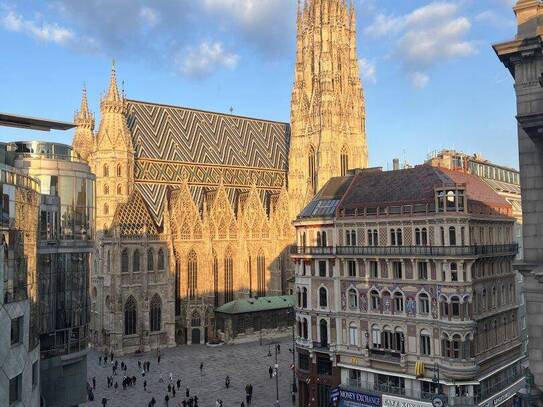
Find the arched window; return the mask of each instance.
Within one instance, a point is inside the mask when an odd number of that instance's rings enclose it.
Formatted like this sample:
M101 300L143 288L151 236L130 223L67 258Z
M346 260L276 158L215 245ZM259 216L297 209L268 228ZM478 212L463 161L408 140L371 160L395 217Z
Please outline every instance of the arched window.
M103 187L103 194L105 195L109 195L109 186L108 184L104 184Z
M358 329L355 323L353 322L352 321L349 325L349 344L353 346L357 346L359 345L358 336Z
M128 273L129 271L129 262L128 253L127 249L123 249L121 253L121 272L124 273Z
M486 289L483 289L482 294L482 300L480 305L481 307L481 311L485 311L487 308L488 303L487 302L487 294Z
M308 153L308 171L309 183L311 187L312 193L314 194L316 193L317 183L316 159L316 156L315 149L311 146Z
M456 334L454 334L452 340L452 351L449 357L451 357L455 359L459 359L461 355L461 339L460 335Z
M421 355L430 356L431 356L431 336L428 330L422 329L420 333L420 351Z
M154 269L154 253L153 249L149 248L147 252L147 271L153 271Z
M351 310L355 310L358 309L358 296L357 292L354 288L350 288L348 291L348 299L349 307Z
M111 273L111 254L109 250L107 252L107 259L106 266L108 274L110 271Z
M137 314L137 305L136 301L132 295L127 300L125 304L124 311L124 335L131 335L136 334Z
M322 246L322 240L320 231L317 231L317 246Z
M218 275L219 271L218 260L217 256L214 250L213 249L212 256L212 269L213 277L214 299L214 303L215 307L219 307L219 285L218 281L219 277Z
M320 328L320 343L322 347L327 347L328 345L328 325L326 320L322 319L321 319L319 324Z
M103 167L103 176L105 177L109 177L109 166L106 164L104 164Z
M394 295L394 309L395 313L402 313L404 310L404 298L402 293L400 292L395 292Z
M103 209L103 211L104 215L108 215L109 213L109 205L106 203L105 202Z
M419 228L415 228L415 245L417 245L418 246L422 244L421 235L421 230Z
M165 264L164 252L163 249L159 249L158 253L157 266L158 270L164 270Z
M422 293L420 294L419 295L419 313L424 315L428 315L430 311L430 304L429 297L427 293Z
M133 266L132 268L133 272L139 272L140 270L140 254L139 250L136 249L133 254Z
M118 183L116 191L117 195L122 195L122 186L123 185L119 184Z
M348 168L349 170L348 163L348 155L347 151L345 147L343 147L340 154L340 162L341 172L341 176L345 176L347 173Z
M303 308L307 308L307 288L305 287L303 287L302 292L302 306Z
M303 337L304 339L308 339L308 324L307 319L304 318L302 322L303 333Z
M303 337L303 331L302 322L299 318L297 321L297 329L298 335L299 337ZM298 292L299 294L299 291Z
M198 269L197 260L197 256L194 250L191 250L188 256L188 264L187 268L188 274L188 295L189 299L194 299L197 294L197 277Z
M449 227L449 245L452 246L456 245L456 231L455 227L451 227L453 226Z
M225 298L225 303L231 302L234 298L233 289L234 285L233 280L233 261L232 256L230 250L227 250L224 260L225 286L224 294Z
M150 331L152 332L161 331L161 300L159 295L155 294L151 299L149 315L150 315Z
M191 326L193 327L197 327L201 326L201 320L200 315L198 312L194 311L191 317Z
M117 164L116 171L117 177L121 177L122 175L122 169L121 164Z
M321 287L319 290L319 306L322 307L327 307L327 290L325 287Z
M327 246L327 233L328 232L324 231L322 233L322 246L325 247Z
M379 311L380 309L380 296L378 291L376 290L372 290L370 293L370 299L371 309L374 311Z
M492 297L491 301L492 303L492 308L496 308L497 304L497 290L495 286L493 286L492 291Z
M257 285L258 287L257 296L266 296L266 283L265 262L265 258L264 254L261 249L259 254L257 257Z

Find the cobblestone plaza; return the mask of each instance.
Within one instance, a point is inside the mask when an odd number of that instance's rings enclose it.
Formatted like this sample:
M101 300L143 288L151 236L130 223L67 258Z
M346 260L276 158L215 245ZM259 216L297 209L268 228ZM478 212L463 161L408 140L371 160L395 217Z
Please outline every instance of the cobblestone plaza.
M216 399L222 399L224 407L238 407L245 398L245 386L250 382L253 386L252 407L274 406L276 394L276 378L270 379L268 371L269 367L274 365L274 345L268 340L264 340L262 345L257 342L245 344L210 347L203 345L182 346L162 350L160 365L158 365L156 352L135 354L118 358L119 364L123 362L128 366L126 376L136 376L136 385L122 389L123 372L119 369L114 379L119 385L117 390L107 387L107 376L112 375L111 362L105 367L103 362L99 366L99 353L91 351L88 356L88 380L92 385L92 378L96 377L96 387L94 401L87 403L89 407L100 407L103 396L108 399L108 407L128 406L133 407L146 407L153 396L157 400L156 407L165 405L164 398L168 391L169 375L173 373L173 383L181 378L181 391L177 392L175 399L170 392L169 407L175 407L183 402L186 387L190 388L190 396L197 395L200 407L215 407ZM292 360L292 353L288 351L292 346L291 338L284 338L272 343L279 343L282 351L278 354L279 374L279 399L281 407L293 405L291 398L292 371L290 367ZM150 361L150 372L143 378L137 362ZM225 379L228 374L231 380L230 389L225 389ZM147 380L147 392L143 387L143 379ZM200 374L200 363L204 364L203 375ZM161 374L164 382L159 382ZM272 355L268 358L268 349Z

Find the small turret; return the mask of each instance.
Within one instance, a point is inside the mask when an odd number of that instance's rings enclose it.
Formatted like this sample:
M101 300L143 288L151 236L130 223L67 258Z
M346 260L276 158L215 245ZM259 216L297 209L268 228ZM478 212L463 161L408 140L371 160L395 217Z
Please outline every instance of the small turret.
M74 151L80 155L85 160L89 161L91 155L94 150L94 137L93 133L95 122L94 114L89 109L88 104L86 87L84 87L82 93L82 97L80 110L74 114L74 123L77 125L72 144Z

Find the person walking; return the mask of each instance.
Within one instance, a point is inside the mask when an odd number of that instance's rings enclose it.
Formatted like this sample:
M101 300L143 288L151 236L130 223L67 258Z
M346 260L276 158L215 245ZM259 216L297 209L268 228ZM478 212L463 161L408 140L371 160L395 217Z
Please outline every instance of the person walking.
M179 380L178 378L176 383L177 387L177 390L180 390L181 382L180 378Z
M249 393L246 393L246 401L248 406L250 403L250 397L251 397Z
M168 384L168 393L171 392L172 387L171 384Z
M92 378L92 385L94 391L96 388L96 379L94 375Z
M103 407L106 407L107 406L107 402L108 402L107 398L103 397L101 402Z
M176 397L176 393L175 386L172 386L172 393L173 397Z
M169 377L170 384L171 383L173 383L173 376L172 372L170 372Z
M100 354L99 359L99 364L100 366L102 361L102 357Z
M200 375L203 376L203 371L204 365L202 361L200 364Z
M240 407L245 407L245 403L242 401L240 405Z
M156 401L154 397L153 396L151 400L151 404L153 407L156 403Z
M270 365L268 370L269 374L269 378L272 379L273 375L273 369Z
M147 385L147 381L145 379L143 383L144 391L148 391L146 389Z
M230 384L230 380L229 376L226 376L225 381L225 386L228 390Z
M280 344L277 344L277 351L279 355L280 353L280 348L281 350Z
M164 399L165 401L165 403L166 407L168 407L169 399L170 399L168 394L166 394Z
M116 381L114 385L115 392L117 392L118 386L118 382Z
M185 395L186 393L186 398L189 398L190 394L190 390L187 386L186 390Z

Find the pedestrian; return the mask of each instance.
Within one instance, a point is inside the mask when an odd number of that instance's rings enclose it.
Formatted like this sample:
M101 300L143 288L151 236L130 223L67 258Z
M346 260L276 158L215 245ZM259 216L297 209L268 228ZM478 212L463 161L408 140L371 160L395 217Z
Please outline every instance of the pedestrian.
M190 390L187 386L186 390L185 395L186 393L186 398L189 398L190 394Z
M99 356L99 365L101 365L102 360L102 356Z
M117 392L118 386L118 382L116 381L114 385L115 392Z
M101 402L103 407L106 407L107 406L107 402L108 402L107 398L103 397Z
M229 376L226 376L225 381L225 386L228 390L230 384L230 380Z
M268 370L269 374L269 378L271 379L273 376L273 369L270 365Z
M196 394L194 397L195 402L197 403L198 401L198 397Z
M166 394L164 399L165 401L166 407L168 407L169 397L169 396L170 395Z
M246 393L246 401L249 406L250 403L250 394L248 393Z
M171 384L173 381L173 376L172 372L170 372L169 376L169 380Z
M181 381L179 378L176 383L177 387L177 391L178 390L180 389Z
M108 356L106 356L108 355L104 356L104 364L107 365Z
M216 407L219 407L220 406L219 399L217 399L216 402Z
M159 353L157 359L158 364L160 364L161 356Z
M172 393L173 397L176 397L176 391L174 386L172 386Z
M171 384L168 384L168 393L171 392L172 387Z
M114 355L113 350L110 354L111 361L113 361L114 357Z
M153 396L151 400L151 404L153 407L156 403L156 401L154 397Z
M143 383L144 391L148 391L146 389L147 385L147 381L145 379Z
M159 383L163 383L164 381L162 375L162 373L160 373L159 378Z
M196 398L195 396L194 403L194 407L199 407L198 402L197 396Z
M202 377L203 375L203 370L204 366L202 361L200 364L200 373Z
M245 403L242 401L240 405L240 407L245 407Z
M187 401L184 399L183 398L182 405L183 407L187 407Z
M141 361L138 360L138 369L142 368L141 367Z
M296 395L294 391L292 391L291 394L292 403L295 404L296 400Z
M277 351L280 355L280 348L281 350L280 344L277 344Z

